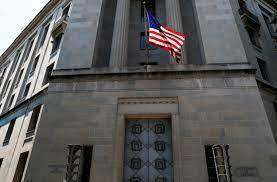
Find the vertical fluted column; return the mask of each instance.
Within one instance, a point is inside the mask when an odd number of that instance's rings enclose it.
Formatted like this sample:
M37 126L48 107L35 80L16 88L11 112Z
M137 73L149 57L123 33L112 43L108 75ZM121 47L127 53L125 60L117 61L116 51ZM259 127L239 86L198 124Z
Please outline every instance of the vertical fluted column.
M112 46L111 47L110 61L109 66L112 67L119 67L127 65L128 38L129 22L130 1L131 0L118 0L117 3L115 19L113 34Z
M183 33L182 19L181 16L180 5L179 0L165 0L166 4L166 8L167 24L170 28L171 27L177 31ZM182 49L182 58L183 64L187 64L187 58L185 44Z

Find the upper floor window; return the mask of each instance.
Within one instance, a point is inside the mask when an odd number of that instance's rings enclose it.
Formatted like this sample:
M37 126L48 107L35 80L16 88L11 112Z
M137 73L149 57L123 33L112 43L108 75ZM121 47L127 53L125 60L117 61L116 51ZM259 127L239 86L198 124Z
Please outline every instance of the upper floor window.
M48 33L48 32L50 25L49 23L43 27L41 40L40 45L40 47L44 45L45 40Z
M69 4L65 6L64 5L62 13L62 17L68 17L70 8L70 4Z
M230 167L229 163L228 148L230 148L226 145L206 145L205 148L206 159L207 167L208 172L209 182L231 182Z
M21 79L24 71L24 69L22 69L19 74L16 81L15 85L15 89L17 87L20 82Z
M54 66L54 62L53 64L49 65L46 70L43 82L42 86L43 84L43 86L46 85L49 81L49 79L53 70Z
M251 43L256 47L260 49L262 48L261 46L260 39L260 35L258 31L254 29L247 27L246 26L246 30L249 36Z
M29 152L23 152L25 153L21 153L19 157L18 163L14 174L13 181L14 182L20 182L22 181L23 175L25 170L28 157Z
M23 98L27 97L28 94L30 89L31 83L32 82L28 83L25 87L24 93L23 94Z
M266 62L258 58L257 57L257 61L261 74L262 78L267 81L269 81L269 78L267 68Z
M34 42L34 38L31 38L28 43L28 48L26 53L26 57L25 61L30 57L30 53L32 49Z
M144 21L144 20L146 17L145 13L145 9L146 6L147 10L151 11L154 16L156 15L156 6L155 1L151 0L145 1L145 3L145 8L143 3L144 3L144 0L141 0L141 19L143 23Z
M10 108L12 106L15 96L15 94L13 94L10 99L8 107Z
M27 130L26 137L32 136L34 134L38 121L41 109L41 105L38 106L33 109L33 110L30 121L29 125Z
M272 13L268 10L262 6L259 5L260 8L262 12L262 15L264 19L268 29L272 37L277 38L277 12L273 13Z
M16 53L13 64L12 63L11 71L9 72L13 73L13 71L14 71L19 60L21 56L22 52L22 51L20 48Z
M37 55L35 59L34 59L30 73L30 76L32 76L36 69L40 56L39 54L38 57Z
M10 79L7 84L4 85L3 91L1 97L2 95L2 98L5 96L10 85L11 81Z
M3 144L3 145L7 145L8 144L12 134L14 127L16 119L14 119L10 121L9 126L4 139Z
M3 162L3 158L1 158L0 161L0 170Z
M61 42L63 34L64 33L59 33L58 35L54 36L53 45L52 49L51 54L55 53L60 47Z

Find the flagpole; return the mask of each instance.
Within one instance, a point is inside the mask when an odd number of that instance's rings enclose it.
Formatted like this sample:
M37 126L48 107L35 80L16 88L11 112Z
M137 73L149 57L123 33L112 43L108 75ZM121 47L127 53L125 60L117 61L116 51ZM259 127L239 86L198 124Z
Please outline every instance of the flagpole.
M145 35L145 47L147 58L146 65L150 64L149 63L149 57L148 42L148 37L147 22L147 11L146 6L146 2L145 0L143 1L144 11L144 21Z

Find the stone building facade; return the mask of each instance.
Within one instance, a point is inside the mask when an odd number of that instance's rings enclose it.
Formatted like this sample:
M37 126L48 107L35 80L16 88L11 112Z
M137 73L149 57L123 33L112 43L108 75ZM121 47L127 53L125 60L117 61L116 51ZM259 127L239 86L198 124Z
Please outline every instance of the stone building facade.
M51 0L0 57L1 79L0 137L2 144L0 148L0 181L11 182L71 182L75 181L82 182L210 182L276 182L277 150L275 140L277 131L275 106L276 78L275 67L276 53L276 1L262 0L158 0L147 3L160 21L190 36L183 51L182 64L176 65L167 53L150 46L150 64L146 64L145 39L142 1L135 0Z

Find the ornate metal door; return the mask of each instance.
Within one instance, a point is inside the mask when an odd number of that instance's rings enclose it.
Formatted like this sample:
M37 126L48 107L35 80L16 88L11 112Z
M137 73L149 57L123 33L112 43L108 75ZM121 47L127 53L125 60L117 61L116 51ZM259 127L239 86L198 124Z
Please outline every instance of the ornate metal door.
M173 182L173 168L172 151L171 128L170 122L166 119L140 119L138 120L131 120L127 122L125 138L125 148L124 171L124 182Z

